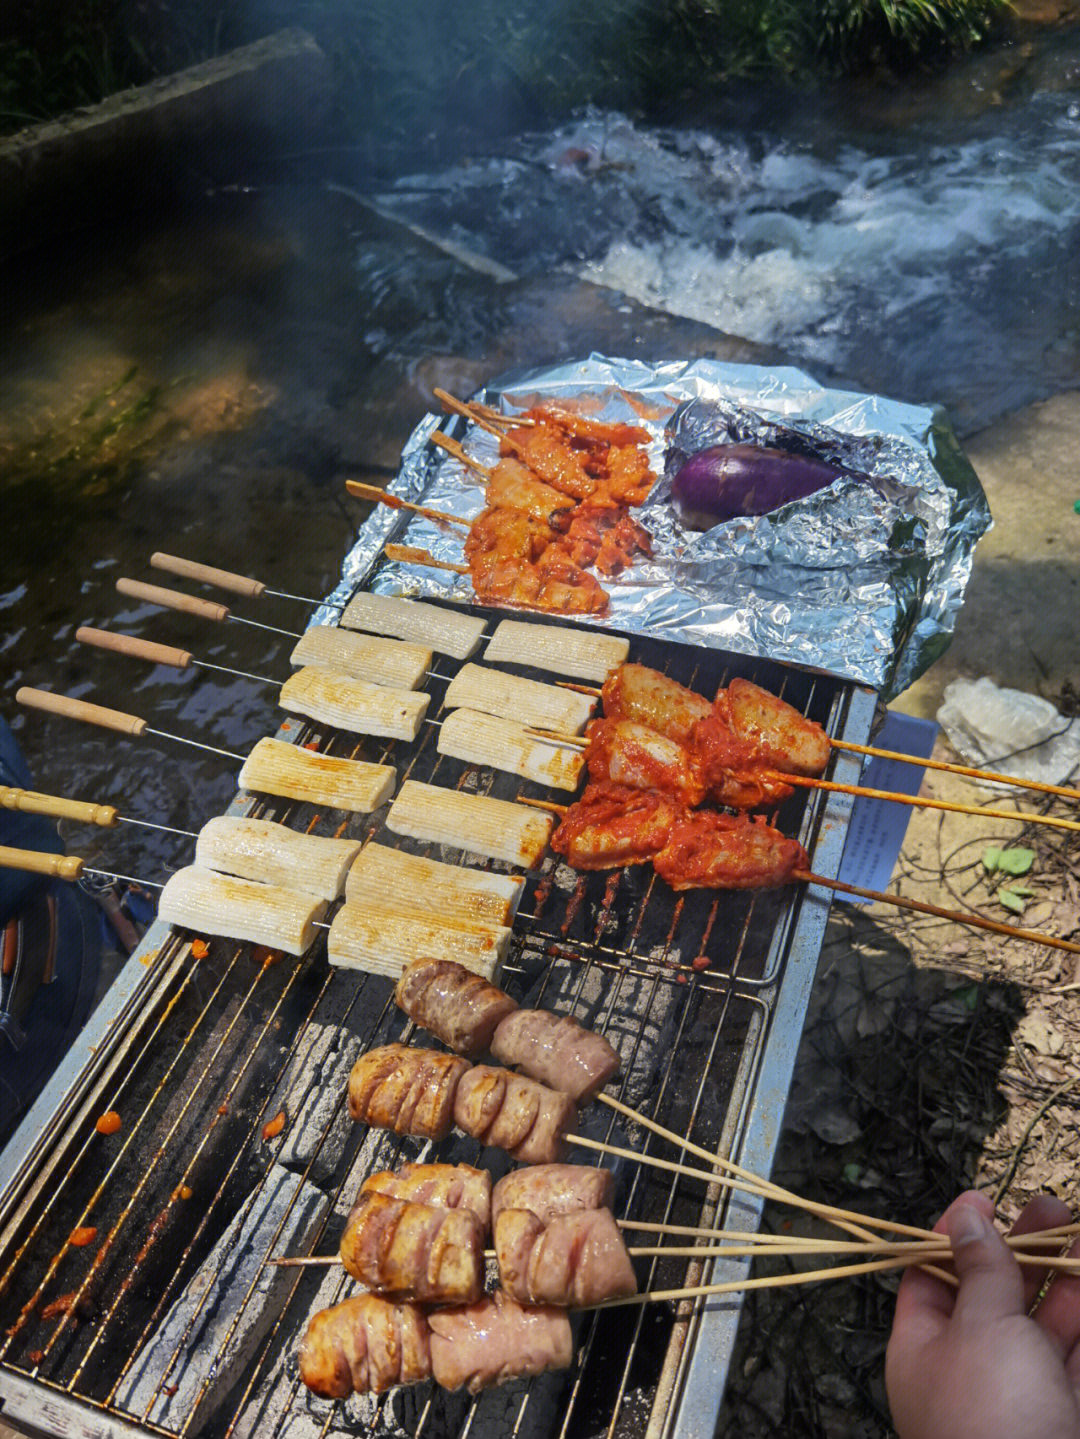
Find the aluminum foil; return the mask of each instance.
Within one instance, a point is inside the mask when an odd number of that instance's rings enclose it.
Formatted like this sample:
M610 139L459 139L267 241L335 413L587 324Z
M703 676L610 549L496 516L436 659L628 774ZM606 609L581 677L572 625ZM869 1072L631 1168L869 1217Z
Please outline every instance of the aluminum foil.
M945 651L954 628L977 542L991 522L986 498L941 409L826 388L800 370L697 361L649 364L594 355L587 360L501 378L476 397L512 413L539 401L572 397L598 419L636 422L652 434L651 459L660 479L637 516L654 537L654 556L604 584L611 601L605 616L574 617L601 627L661 636L822 670L873 687L887 700L903 690ZM702 533L685 530L672 506L664 460L724 439L795 446L867 477L838 480L825 490L764 516L733 519ZM357 584L370 578L376 592L472 601L470 578L437 568L378 561L387 540L427 549L436 559L462 564L464 530L377 505L344 563L341 584L313 620L329 623ZM483 465L495 462L498 441L460 418L429 415L413 430L388 493L469 519L483 509L483 490L475 475L429 442L434 429L453 434Z

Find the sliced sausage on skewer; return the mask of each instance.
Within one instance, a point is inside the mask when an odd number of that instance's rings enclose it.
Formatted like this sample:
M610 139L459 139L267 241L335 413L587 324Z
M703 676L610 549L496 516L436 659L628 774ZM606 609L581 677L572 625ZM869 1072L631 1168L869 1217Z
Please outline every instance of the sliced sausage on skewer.
M494 1241L501 1284L508 1294L521 1303L584 1307L635 1294L638 1286L631 1259L610 1209L603 1207L553 1215L546 1223L527 1209L502 1209L494 1226Z
M359 1198L373 1192L443 1209L468 1209L475 1215L485 1232L490 1226L492 1195L492 1179L488 1171L463 1164L429 1163L405 1163L393 1171L379 1171L367 1177L360 1187Z
M494 985L451 960L421 958L406 969L396 987L394 998L399 1007L420 1025L435 1035L457 1053L471 1057L488 1051L497 1026L518 1008L515 1001Z
M440 1208L371 1190L362 1194L351 1212L340 1246L341 1259L349 1274L370 1289L397 1300L437 1303L472 1303L480 1297L483 1289L484 1265L484 1227L470 1208Z
M351 1072L348 1087L349 1110L353 1119L373 1126L435 1139L447 1137L454 1121L454 1098L460 1079L470 1067L467 1061L454 1056L393 1042L369 1051L358 1059Z
M569 1367L573 1359L572 1333L566 1310L553 1307L521 1306L502 1290L498 1290L473 1305L434 1311L428 1318L432 1372L437 1383L449 1390L465 1388L472 1394L511 1380Z
M419 1383L431 1376L430 1336L424 1310L411 1303L394 1303L372 1294L361 1294L314 1315L310 1321L299 1354L300 1375L306 1387L324 1398L341 1399L355 1393L381 1393L396 1385Z
M510 1071L491 1066L479 1065L468 1068L459 1081L454 1101L454 1122L460 1129L487 1144L506 1149L513 1157L526 1164L557 1162L562 1156L564 1135L576 1120L576 1107L568 1096Z
M545 1225L555 1215L610 1206L614 1188L614 1176L609 1169L582 1164L543 1164L513 1170L496 1182L492 1190L491 1203L492 1224L496 1222L500 1213L506 1209L530 1210Z
M588 1104L619 1068L619 1055L605 1038L582 1025L574 1017L540 1009L519 1009L500 1021L491 1041L491 1052L503 1065L520 1067L529 1076L567 1095L578 1105Z

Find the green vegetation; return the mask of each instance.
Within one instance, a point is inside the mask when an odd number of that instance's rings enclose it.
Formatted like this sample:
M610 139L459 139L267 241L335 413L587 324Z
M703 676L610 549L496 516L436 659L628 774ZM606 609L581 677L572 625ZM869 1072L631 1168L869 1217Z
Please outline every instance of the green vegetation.
M825 75L904 70L935 63L984 40L1009 12L1008 0L614 0L605 7L583 6L579 0L478 0L466 7L449 0L413 0L396 6L380 0L100 0L16 0L0 21L0 127L11 131L291 25L302 26L318 40L335 64L344 134L370 149L431 148L500 126L545 125L588 102L652 114L681 97L704 94L731 80L768 75L798 82Z

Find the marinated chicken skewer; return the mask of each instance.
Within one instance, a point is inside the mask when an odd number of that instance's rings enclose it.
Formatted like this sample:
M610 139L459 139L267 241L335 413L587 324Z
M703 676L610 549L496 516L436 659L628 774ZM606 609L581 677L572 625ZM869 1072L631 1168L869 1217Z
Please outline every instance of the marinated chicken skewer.
M1070 952L1080 953L1080 945L1059 937L881 891L865 889L798 867L786 868L790 850L780 843L785 837L749 817L714 816L761 826L746 835L753 841L746 866L741 858L739 831L729 830L718 846L716 868L708 879L712 857L708 845L702 854L688 856L692 864L683 872L677 867L678 853L673 856L673 876L682 888L753 888L795 882L853 894L874 901ZM616 787L588 786L578 805L566 806L519 797L518 803L574 818L574 823L563 839L568 864L581 869L610 869L650 861L664 849L678 811L673 801L656 792L627 790L620 793ZM729 860L734 877L744 881L729 886L724 872ZM710 819L708 838L722 835ZM744 882L760 875L757 883ZM691 841L695 831L684 832Z

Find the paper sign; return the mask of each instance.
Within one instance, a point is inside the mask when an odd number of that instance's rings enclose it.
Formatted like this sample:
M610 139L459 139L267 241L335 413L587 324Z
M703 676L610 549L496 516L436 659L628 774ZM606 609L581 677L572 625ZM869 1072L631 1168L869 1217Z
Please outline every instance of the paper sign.
M840 881L868 889L885 890L892 876L914 807L858 795L854 800L839 875ZM935 722L889 710L884 724L872 741L875 747L924 758L931 754L938 730ZM874 757L864 769L859 783L868 787L913 795L918 794L925 772L921 765ZM855 903L870 903L866 899L837 892L836 898Z

